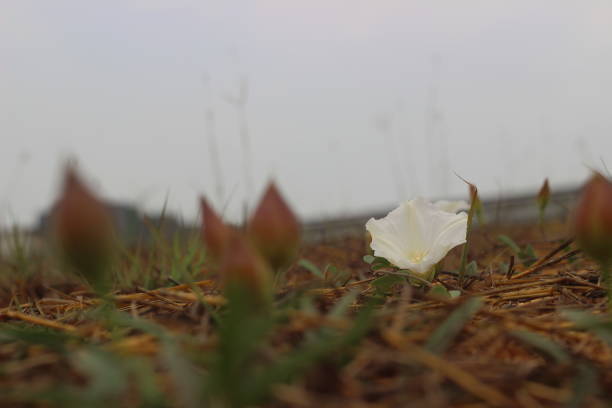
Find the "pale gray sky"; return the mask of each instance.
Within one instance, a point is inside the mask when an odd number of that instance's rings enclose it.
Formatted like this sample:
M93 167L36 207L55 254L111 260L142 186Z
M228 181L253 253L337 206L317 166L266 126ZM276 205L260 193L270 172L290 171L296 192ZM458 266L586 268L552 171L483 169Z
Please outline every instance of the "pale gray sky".
M553 187L583 181L589 166L600 167L602 159L612 164L612 5L611 1L515 0L511 1L371 0L119 0L94 2L78 0L0 0L0 223L31 223L52 198L63 158L77 156L87 176L107 198L135 203L148 210L160 209L167 195L170 208L189 219L196 215L196 198L201 192L212 196L217 207L229 201L228 215L237 218L246 193L238 106L230 100L238 98L241 81L249 83L244 109L251 144L249 176L255 184L249 200L253 203L267 178L274 176L302 217L315 217L386 207L418 194L430 197L456 197L465 194L465 186L453 175L453 171L476 183L485 197L537 188L544 177L549 177ZM217 197L205 112L213 111L225 197Z

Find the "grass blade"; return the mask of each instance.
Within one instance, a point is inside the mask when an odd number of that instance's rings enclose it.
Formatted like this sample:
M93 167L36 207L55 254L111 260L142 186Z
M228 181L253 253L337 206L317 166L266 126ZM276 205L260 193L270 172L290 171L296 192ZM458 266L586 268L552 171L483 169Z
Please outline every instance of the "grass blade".
M459 333L463 327L476 313L483 305L481 298L470 298L456 309L450 315L430 336L424 347L429 351L436 354L441 354L446 351L452 342Z
M560 364L566 364L571 361L571 357L564 349L551 339L533 332L521 330L510 331L510 335L516 338L522 342L528 345L550 357Z

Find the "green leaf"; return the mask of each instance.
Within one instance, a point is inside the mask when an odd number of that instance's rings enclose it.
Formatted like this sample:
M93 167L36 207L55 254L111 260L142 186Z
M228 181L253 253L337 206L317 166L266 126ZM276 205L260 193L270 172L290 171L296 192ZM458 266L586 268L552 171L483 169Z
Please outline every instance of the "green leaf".
M167 334L163 326L161 326L150 320L139 317L135 317L123 312L112 310L108 312L107 317L112 325L119 327L127 327L145 332L161 339L165 338Z
M452 299L455 298L460 297L462 293L460 290L450 290L448 293Z
M346 313L346 312L356 299L359 292L357 291L350 291L339 300L328 313L328 317L340 317Z
M366 255L364 256L363 257L363 261L368 264L372 264L375 260L377 258L372 255Z
M338 285L342 285L351 278L351 274L350 270L340 269L334 265L330 264L326 268L324 274L325 278L332 283Z
M537 254L536 254L534 249L532 245L530 244L528 244L525 248L524 250L525 256L530 258L535 259L537 258Z
M9 324L0 324L0 342L18 341L30 344L44 346L57 351L64 351L66 345L69 341L76 340L76 338L68 334L54 330L38 327L26 327Z
M406 282L406 278L402 276L397 275L387 274L373 281L372 281L371 285L374 287L377 294L384 294L388 293L395 284L402 283Z
M456 309L450 315L430 336L425 345L425 349L437 354L441 354L447 349L466 323L470 320L483 305L482 299L474 297L467 300Z
M168 406L164 393L160 389L157 378L154 364L146 358L138 357L131 357L124 361L124 364L134 379L142 400L141 408L163 408Z
M273 385L285 382L289 382L303 374L318 361L323 360L328 361L333 358L343 355L354 346L358 345L371 327L374 308L371 303L361 309L353 320L353 325L347 332L338 334L335 330L327 329L322 330L315 336L311 336L296 350L281 356L271 365L263 369L245 383L242 391L246 396L246 401L252 402L249 406L254 405L268 395Z
M531 245L527 245L525 248L521 249L521 250L518 254L519 259L520 259L525 266L529 266L534 263L536 259L537 261L537 256L534 249Z
M562 312L563 316L574 323L578 329L586 330L592 332L612 346L612 321L601 316L595 315L584 311L570 310L566 310Z
M313 315L314 315L318 314L318 310L314 303L312 298L308 296L302 296L298 298L299 306L299 310L306 314Z
M450 299L450 294L446 287L443 285L438 283L433 285L429 291L429 294L435 296L440 297L446 299Z
M499 272L504 275L507 275L508 271L510 265L507 263L503 262L499 264Z
M88 383L86 392L87 398L93 401L97 401L111 399L117 399L127 388L128 383L125 371L122 369L120 360L113 354L94 348L79 351L74 354L75 365L88 379Z
M510 248L514 254L518 257L525 266L530 266L537 258L534 248L530 244L523 248L522 248L513 240L509 237L505 235L498 235L498 240Z
M339 272L338 268L335 265L331 264L327 264L324 271L324 275L326 278L331 276L333 279Z
M298 265L304 268L320 279L324 279L324 274L319 267L314 264L310 261L306 259L303 259L299 260Z
M473 259L466 267L466 276L475 277L476 277L479 275L477 262L474 260Z
M536 333L530 331L520 330L515 330L510 332L510 335L552 358L559 364L566 364L570 362L571 358L569 354L564 349L551 339Z
M381 269L393 267L393 266L387 259L380 257L375 257L371 264L371 268L374 272Z
M195 368L190 361L186 359L182 352L174 340L167 339L163 341L161 354L163 361L170 373L173 383L177 390L184 405L189 408L195 408L203 406L201 391L202 389L202 381Z
M497 237L499 241L509 247L512 251L513 252L518 255L521 251L520 247L515 243L516 242L506 235L500 235Z
M596 393L598 389L598 376L596 371L592 366L587 363L580 363L577 368L577 372L572 385L572 395L569 401L567 402L566 407L571 408L578 408L586 406L586 404L588 397Z

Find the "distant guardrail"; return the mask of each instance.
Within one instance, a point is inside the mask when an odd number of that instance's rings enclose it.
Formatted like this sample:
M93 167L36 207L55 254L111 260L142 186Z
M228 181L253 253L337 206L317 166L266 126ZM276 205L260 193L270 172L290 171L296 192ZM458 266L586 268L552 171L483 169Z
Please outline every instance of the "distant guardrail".
M318 242L336 239L352 235L363 234L365 230L365 223L371 218L381 218L387 215L391 208L390 209L354 215L336 217L306 222L303 227L304 233L304 241L309 242ZM534 193L495 199L483 199L483 206L485 219L488 224L522 224L535 222L538 218L538 211ZM551 194L550 202L545 214L548 220L563 219L568 217L573 207L579 191L576 187L571 189L558 190ZM44 248L47 243L43 229L39 228L33 231L19 231L20 241L28 252ZM0 257L13 251L17 242L13 231L0 231ZM173 231L181 231L187 236L198 233L200 227L196 225L188 225L176 228L173 223Z
M540 218L536 202L536 192L528 194L524 194L494 199L483 199L483 211L486 222L490 224L524 224L536 222ZM374 212L312 221L304 224L304 237L306 242L314 242L340 238L344 236L359 234L365 231L365 223L371 218L380 218L386 216L391 209ZM552 192L545 214L546 220L560 220L568 217L579 193L579 188L573 188Z

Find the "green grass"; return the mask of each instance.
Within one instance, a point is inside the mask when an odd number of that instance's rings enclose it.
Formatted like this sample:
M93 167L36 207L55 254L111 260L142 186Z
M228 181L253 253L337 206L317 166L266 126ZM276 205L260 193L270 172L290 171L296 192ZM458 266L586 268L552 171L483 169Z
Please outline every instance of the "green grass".
M276 288L271 307L259 307L248 285L229 291L218 286L218 267L207 260L198 232L169 235L155 228L151 244L120 249L112 267L113 299L99 303L82 277L68 272L53 251L30 252L21 237L13 241L16 251L0 260L0 407L225 407L230 408L327 404L379 402L382 407L426 404L435 392L452 402L494 404L497 400L519 402L507 383L525 391L532 382L557 390L569 406L580 406L611 397L597 383L604 381L609 362L597 360L602 340L610 342L610 318L567 310L554 316L553 323L576 322L573 329L550 329L539 310L527 305L532 295L519 296L539 287L516 288L506 302L500 294L479 296L479 292L497 291L505 286L492 286L490 279L506 281L503 265L509 252L535 245L532 251L540 257L559 243L546 244L546 250L520 233L500 242L476 229L469 257L484 267L465 275L477 283L460 289L456 269L463 255L458 251L441 270L433 285L410 286L410 280L397 271L389 274L390 265L363 253L363 237L338 243L336 247L318 244L303 249L303 254L288 271L285 283ZM593 287L596 281L581 258L567 265ZM559 289L553 304L561 310L578 306ZM557 281L550 288L564 286L564 291L581 290L588 286ZM579 299L594 304L602 295L596 291ZM481 346L503 341L504 346L496 350ZM471 368L481 360L487 367L480 370ZM553 281L560 275L538 276ZM577 335L582 339L580 348L576 348ZM534 370L520 370L526 364Z

